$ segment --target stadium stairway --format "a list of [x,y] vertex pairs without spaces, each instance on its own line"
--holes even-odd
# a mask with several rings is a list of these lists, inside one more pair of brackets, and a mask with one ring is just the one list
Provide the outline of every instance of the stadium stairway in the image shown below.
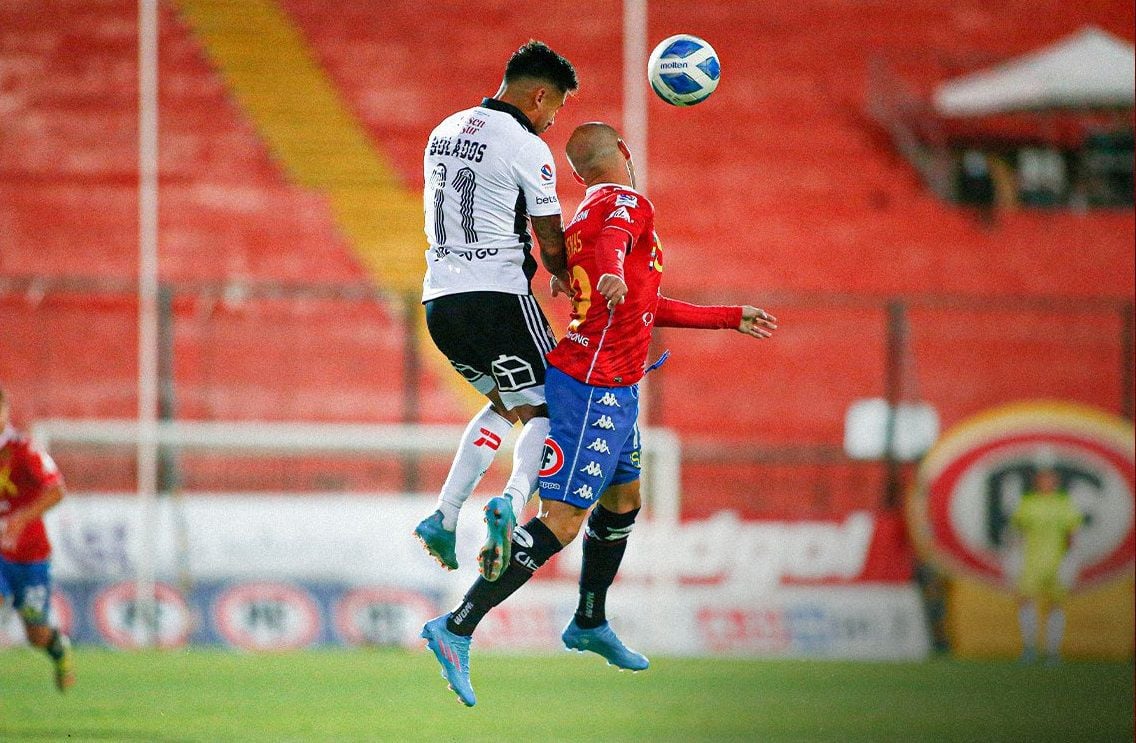
[[[420,195],[405,188],[380,148],[375,146],[322,68],[315,62],[310,48],[289,16],[274,0],[248,0],[237,4],[227,0],[177,0],[183,16],[216,65],[229,90],[253,122],[284,171],[299,184],[326,194],[336,221],[349,248],[357,256],[378,285],[412,301],[421,285],[423,239]],[[459,398],[471,408],[483,404],[481,397],[453,374],[442,358],[424,340],[421,351]],[[424,317],[416,312],[419,325],[416,337],[426,339]]]

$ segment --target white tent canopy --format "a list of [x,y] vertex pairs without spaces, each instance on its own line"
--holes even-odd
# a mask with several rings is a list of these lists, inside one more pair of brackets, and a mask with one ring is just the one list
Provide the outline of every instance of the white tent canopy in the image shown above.
[[1136,83],[1136,51],[1131,43],[1093,27],[1086,28],[1049,46],[989,69],[976,72],[941,84],[934,94],[935,109],[944,116],[957,117],[978,116],[1027,110],[1115,107],[1133,106]]

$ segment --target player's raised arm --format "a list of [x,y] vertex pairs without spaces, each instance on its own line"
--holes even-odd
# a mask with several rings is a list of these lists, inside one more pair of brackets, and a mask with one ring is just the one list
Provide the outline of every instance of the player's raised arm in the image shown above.
[[567,268],[567,256],[565,245],[561,214],[544,216],[534,216],[529,218],[540,250],[541,262],[547,271],[562,282],[564,286],[568,286],[569,280]]

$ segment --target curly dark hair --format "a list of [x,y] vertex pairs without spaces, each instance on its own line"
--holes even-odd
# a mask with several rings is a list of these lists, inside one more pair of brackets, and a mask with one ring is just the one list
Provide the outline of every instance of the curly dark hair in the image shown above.
[[505,82],[509,83],[521,78],[534,78],[552,83],[563,93],[575,91],[578,87],[578,81],[574,67],[569,61],[552,50],[545,43],[535,40],[530,40],[513,53],[507,64],[504,77]]

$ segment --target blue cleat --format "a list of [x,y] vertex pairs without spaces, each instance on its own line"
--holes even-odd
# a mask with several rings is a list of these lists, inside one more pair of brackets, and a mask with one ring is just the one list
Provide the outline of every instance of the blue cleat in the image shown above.
[[447,530],[442,525],[443,516],[440,509],[421,521],[414,530],[414,534],[421,542],[430,555],[436,559],[441,566],[449,570],[456,570],[458,566],[455,549],[456,541],[456,532]]
[[450,689],[456,693],[459,699],[465,705],[472,708],[476,703],[476,698],[470,682],[469,673],[469,650],[472,638],[454,634],[446,629],[446,621],[450,615],[448,613],[428,621],[422,629],[421,637],[426,639],[428,648],[433,652],[442,669],[442,676],[447,680]]
[[591,651],[606,659],[610,665],[623,669],[635,671],[646,670],[649,666],[649,660],[641,654],[626,647],[620,640],[607,622],[593,629],[583,629],[578,626],[573,618],[562,633],[562,640],[567,649],[583,652]]
[[487,526],[487,538],[478,555],[479,572],[487,581],[497,581],[511,558],[511,541],[516,522],[511,500],[504,496],[498,496],[491,499],[485,507],[485,519]]

